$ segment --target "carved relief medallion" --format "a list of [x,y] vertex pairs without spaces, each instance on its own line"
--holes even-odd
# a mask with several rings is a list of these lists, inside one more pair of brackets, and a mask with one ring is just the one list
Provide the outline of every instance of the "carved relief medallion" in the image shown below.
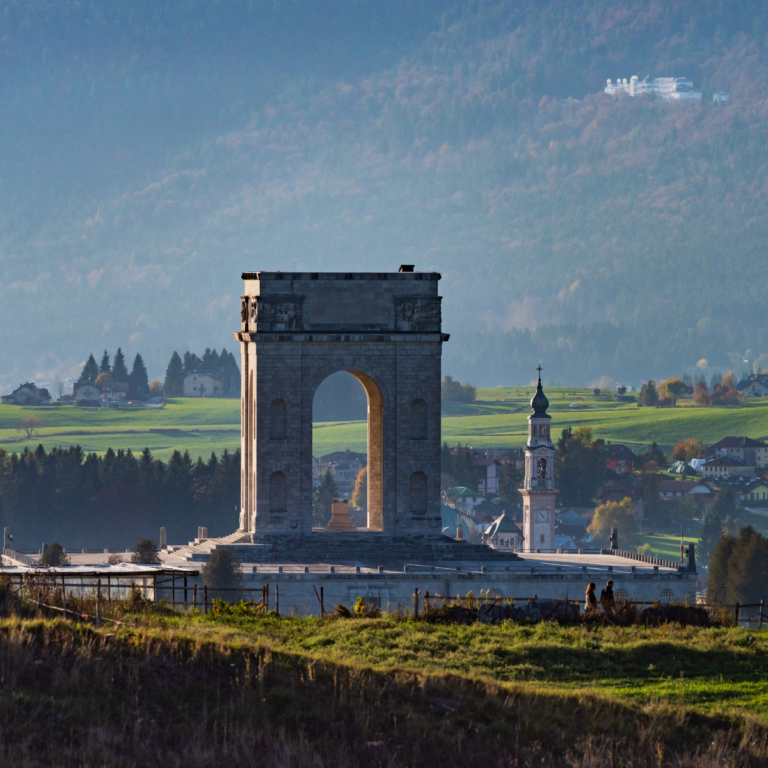
[[433,297],[414,296],[410,297],[396,297],[395,302],[395,308],[396,330],[403,331],[439,332],[441,323],[441,297]]

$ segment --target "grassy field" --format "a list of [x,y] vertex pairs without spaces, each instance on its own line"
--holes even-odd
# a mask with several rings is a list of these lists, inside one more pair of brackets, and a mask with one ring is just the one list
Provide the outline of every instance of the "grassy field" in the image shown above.
[[[177,399],[156,410],[118,411],[112,410],[84,411],[71,407],[44,409],[26,409],[0,404],[0,448],[17,451],[41,443],[47,448],[57,445],[80,444],[87,451],[103,452],[108,447],[130,448],[135,452],[148,447],[160,458],[167,459],[174,449],[189,450],[194,456],[239,446],[240,409],[238,400]],[[628,444],[638,451],[654,440],[667,449],[681,438],[693,437],[710,444],[729,434],[768,438],[768,402],[754,402],[739,408],[703,408],[686,401],[674,409],[639,408],[634,404],[595,399],[589,389],[553,388],[547,390],[553,422],[552,436],[555,440],[565,426],[590,425],[596,437]],[[471,404],[445,404],[442,422],[442,438],[453,444],[460,442],[476,447],[520,447],[525,441],[532,388],[502,388],[478,389],[478,400]],[[313,452],[317,455],[347,448],[366,451],[366,426],[364,422],[315,423]],[[30,440],[16,429],[20,418],[30,413],[38,415],[43,425]]]
[[585,766],[742,766],[763,764],[768,756],[768,644],[765,634],[736,629],[704,630],[666,626],[657,630],[512,625],[438,626],[390,618],[341,620],[145,617],[137,615],[126,624],[102,630],[59,620],[0,619],[0,657],[6,705],[0,707],[0,755],[6,765],[173,766],[268,765],[277,768],[377,766]]

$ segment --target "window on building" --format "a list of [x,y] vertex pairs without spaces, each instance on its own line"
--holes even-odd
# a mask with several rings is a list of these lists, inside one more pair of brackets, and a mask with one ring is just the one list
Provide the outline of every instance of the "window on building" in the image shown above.
[[545,536],[546,535],[542,534],[540,536],[540,543],[545,543]]

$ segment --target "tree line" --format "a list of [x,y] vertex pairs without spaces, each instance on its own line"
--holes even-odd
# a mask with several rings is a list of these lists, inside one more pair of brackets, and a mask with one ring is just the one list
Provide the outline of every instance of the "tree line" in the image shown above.
[[111,364],[108,350],[104,350],[100,364],[97,363],[93,353],[90,354],[81,372],[78,383],[82,384],[89,381],[102,385],[113,383],[129,384],[128,399],[143,399],[151,395],[151,390],[146,367],[140,352],[135,355],[131,372],[128,372],[124,355],[119,346]]
[[41,444],[33,451],[26,448],[19,454],[0,451],[0,525],[9,527],[20,547],[35,548],[46,542],[58,541],[68,547],[127,547],[142,537],[157,538],[160,526],[167,528],[169,542],[184,543],[194,539],[198,525],[206,525],[211,536],[228,534],[237,528],[240,496],[240,449],[230,454],[226,449],[218,456],[213,452],[206,462],[201,456],[194,462],[188,451],[174,451],[168,463],[156,459],[147,447],[137,457],[129,450],[107,450],[103,456],[84,452],[80,446],[53,448],[47,453]]
[[183,358],[174,350],[166,370],[163,386],[163,391],[166,396],[175,397],[183,394],[184,378],[192,373],[208,373],[221,380],[226,394],[233,394],[240,391],[240,370],[233,354],[223,348],[219,354],[215,349],[207,348],[201,358],[189,351],[185,352]]

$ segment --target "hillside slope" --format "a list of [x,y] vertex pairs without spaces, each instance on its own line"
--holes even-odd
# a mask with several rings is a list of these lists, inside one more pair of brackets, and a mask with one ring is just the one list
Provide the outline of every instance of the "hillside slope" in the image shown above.
[[[765,308],[767,277],[762,265],[768,230],[765,188],[768,166],[765,50],[768,10],[760,3],[577,0],[572,3],[475,0],[439,14],[435,3],[413,19],[415,32],[400,39],[391,25],[340,49],[338,67],[329,47],[293,47],[297,28],[285,23],[269,29],[297,54],[274,63],[250,58],[248,71],[268,85],[225,89],[213,118],[202,101],[160,109],[155,97],[199,80],[207,97],[242,71],[241,59],[223,55],[232,36],[235,54],[262,36],[235,15],[225,16],[207,35],[204,8],[191,4],[179,19],[169,4],[158,17],[138,10],[138,21],[106,15],[100,41],[123,40],[118,56],[95,44],[89,51],[92,68],[63,67],[54,83],[75,90],[93,82],[100,60],[115,64],[148,137],[144,151],[114,128],[122,118],[99,102],[92,106],[108,137],[96,152],[85,138],[71,161],[54,149],[62,131],[51,125],[42,143],[63,165],[57,179],[79,179],[75,166],[117,160],[115,173],[98,185],[90,177],[44,194],[36,176],[25,173],[36,155],[16,125],[18,173],[1,182],[0,197],[13,202],[0,225],[0,313],[5,325],[24,317],[23,332],[10,333],[0,359],[6,386],[13,376],[75,371],[86,351],[103,345],[141,348],[159,375],[173,345],[210,343],[211,329],[223,342],[235,327],[242,269],[382,270],[407,262],[443,273],[444,328],[454,336],[445,351],[444,369],[478,384],[526,383],[540,358],[549,381],[580,384],[605,374],[629,383],[651,375],[679,373],[706,357],[702,370],[768,363],[768,332],[752,319]],[[670,104],[648,98],[615,100],[601,93],[606,78],[645,75],[688,75],[706,95],[701,104]],[[43,82],[34,89],[19,76],[17,102],[24,115],[50,104],[54,85]],[[72,36],[62,46],[61,61],[79,54],[77,30],[90,19],[72,12]],[[127,65],[133,45],[154,53],[140,58],[135,82]],[[403,3],[396,28],[408,28],[414,10]],[[146,129],[159,114],[169,121],[171,132]],[[732,94],[726,106],[710,102],[714,89]],[[56,104],[68,115],[79,102],[65,95]],[[21,72],[23,57],[7,54],[6,64]],[[120,162],[123,145],[141,162]],[[360,52],[379,45],[386,54],[366,57]],[[179,28],[196,30],[189,40],[168,30]],[[352,14],[352,36],[365,25]],[[312,19],[316,2],[301,6]],[[32,108],[20,101],[32,89]],[[350,39],[335,29],[329,38]]]

